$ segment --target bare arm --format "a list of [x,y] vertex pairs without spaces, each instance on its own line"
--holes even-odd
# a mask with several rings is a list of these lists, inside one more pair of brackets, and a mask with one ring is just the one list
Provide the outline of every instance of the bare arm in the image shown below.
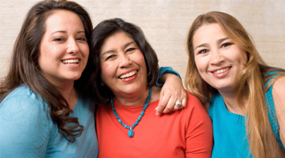
[[[186,91],[183,86],[181,79],[177,76],[173,74],[169,73],[167,73],[161,76],[159,80],[159,81],[164,84],[161,91],[160,96],[160,100],[158,105],[156,109],[156,114],[167,113],[171,111],[180,109],[185,107],[186,106],[187,98]],[[175,106],[175,104],[177,100],[182,102],[182,105],[180,106]]]

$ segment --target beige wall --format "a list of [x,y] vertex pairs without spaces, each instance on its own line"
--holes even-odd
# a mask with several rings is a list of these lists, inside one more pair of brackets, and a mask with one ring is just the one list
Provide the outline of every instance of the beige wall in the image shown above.
[[[232,15],[238,19],[252,36],[261,55],[269,65],[285,68],[285,43],[285,0],[75,0],[89,11],[93,21],[94,26],[104,19],[119,17],[139,25],[143,30],[147,38],[157,53],[160,61],[160,66],[171,66],[180,73],[184,79],[187,61],[186,47],[185,43],[188,30],[193,20],[200,14],[213,10],[223,11]],[[0,75],[0,79],[6,75],[14,42],[19,31],[25,16],[29,8],[39,0],[0,0]]]

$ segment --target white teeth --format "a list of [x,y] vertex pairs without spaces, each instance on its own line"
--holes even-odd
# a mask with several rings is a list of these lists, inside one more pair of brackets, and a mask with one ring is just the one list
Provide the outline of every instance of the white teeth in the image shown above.
[[70,59],[68,60],[63,60],[63,63],[66,64],[78,64],[79,63],[79,59]]
[[230,68],[228,67],[229,68],[220,69],[216,71],[212,72],[216,74],[222,73],[228,70]]
[[129,77],[134,76],[137,72],[138,71],[134,71],[130,72],[126,74],[119,76],[120,79],[128,78]]

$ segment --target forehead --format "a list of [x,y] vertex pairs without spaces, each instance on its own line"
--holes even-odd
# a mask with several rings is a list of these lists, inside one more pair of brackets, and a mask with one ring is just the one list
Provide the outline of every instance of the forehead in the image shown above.
[[134,39],[127,33],[123,31],[119,31],[107,37],[104,41],[101,49],[102,51],[106,49],[112,49],[114,47],[121,47],[128,43],[129,42],[134,41]]
[[46,30],[55,31],[59,29],[63,29],[64,30],[68,28],[84,29],[83,23],[82,22],[79,16],[75,13],[71,11],[65,10],[55,10],[48,16],[45,22],[46,28]]
[[194,48],[194,50],[196,46],[204,44],[209,44],[216,41],[221,39],[224,38],[228,37],[223,30],[219,24],[215,23],[210,23],[212,24],[204,24],[199,28],[195,31],[194,36],[193,34],[192,43]]
[[211,23],[209,24],[204,24],[195,31],[193,38],[196,36],[196,37],[199,36],[205,36],[214,34],[218,34],[225,35],[225,33],[222,29],[220,25],[216,23]]

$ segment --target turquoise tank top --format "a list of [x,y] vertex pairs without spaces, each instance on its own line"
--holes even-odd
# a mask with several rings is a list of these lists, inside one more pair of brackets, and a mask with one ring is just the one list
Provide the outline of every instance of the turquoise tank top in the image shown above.
[[[275,109],[273,98],[272,92],[273,86],[274,85],[271,85],[265,94],[266,101],[268,110],[268,114],[271,126],[274,134],[277,140],[282,147],[284,149],[285,149],[281,141],[280,135],[279,131],[280,127],[277,120]],[[278,74],[277,74],[266,82],[265,86],[267,86],[270,81],[274,78],[280,75]],[[270,75],[276,73],[276,71],[275,71],[268,73],[268,75]]]
[[[229,157],[234,158],[247,157],[251,158],[252,156],[250,152],[248,140],[246,133],[245,118],[244,116],[232,113],[227,110],[222,96],[220,93],[212,95],[208,112],[212,120],[213,124],[213,128],[214,144],[212,154],[212,158]],[[284,148],[280,138],[279,131],[279,125],[277,121],[274,104],[272,93],[272,89],[273,85],[272,84],[268,90],[267,90],[265,95],[268,111],[269,118],[272,129],[275,136],[280,145]],[[270,81],[270,80],[279,75],[276,75],[269,80],[265,85],[266,86]],[[269,75],[273,74],[277,72],[272,72],[267,74]]]

